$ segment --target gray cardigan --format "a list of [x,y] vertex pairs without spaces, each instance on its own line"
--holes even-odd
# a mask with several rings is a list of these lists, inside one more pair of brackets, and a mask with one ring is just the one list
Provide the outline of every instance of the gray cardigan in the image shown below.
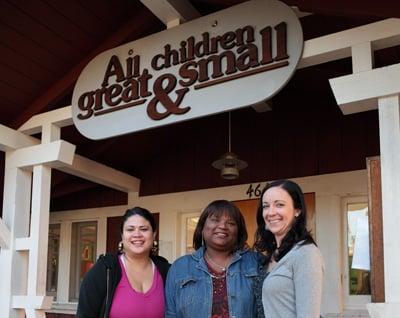
[[315,318],[320,317],[320,311],[324,266],[322,257],[318,248],[313,244],[301,245],[297,244],[278,262],[265,279],[262,288],[262,300],[265,318]]

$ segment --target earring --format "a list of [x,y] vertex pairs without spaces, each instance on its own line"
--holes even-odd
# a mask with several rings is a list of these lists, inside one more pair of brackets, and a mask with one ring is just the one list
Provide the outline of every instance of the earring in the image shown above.
[[153,246],[151,250],[151,253],[154,255],[158,253],[158,243],[157,241],[153,241]]
[[121,253],[123,252],[123,243],[121,240],[118,244],[118,252]]

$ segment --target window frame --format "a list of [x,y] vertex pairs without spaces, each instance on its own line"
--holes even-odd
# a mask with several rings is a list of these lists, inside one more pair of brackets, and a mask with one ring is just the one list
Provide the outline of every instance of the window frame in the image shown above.
[[[344,309],[349,310],[362,310],[366,308],[366,304],[371,302],[371,295],[350,295],[349,286],[349,274],[348,270],[349,266],[348,257],[348,221],[347,208],[348,204],[365,204],[368,209],[368,216],[370,216],[370,213],[368,205],[368,200],[367,196],[356,196],[352,197],[347,197],[342,199],[342,243],[342,249],[343,251],[342,256],[343,260],[342,271],[342,288]],[[371,245],[370,248],[371,251]]]
[[52,310],[68,314],[75,314],[77,307],[77,301],[69,301],[70,295],[70,278],[72,231],[72,223],[91,222],[96,222],[97,226],[96,259],[102,254],[106,252],[106,243],[107,221],[107,217],[110,215],[94,212],[92,216],[88,215],[83,216],[83,214],[77,211],[70,213],[64,214],[62,218],[55,217],[51,217],[49,224],[60,224],[60,245],[57,287],[58,286],[64,286],[61,288],[57,288],[57,293],[53,300]]
[[[79,221],[71,223],[71,247],[69,285],[69,302],[76,302],[78,301],[80,285],[80,277],[79,277],[81,262],[82,260],[80,256],[81,252],[82,234],[81,229],[86,226],[95,226],[96,235],[95,242],[96,250],[93,256],[93,264],[97,259],[98,255],[97,252],[98,230],[98,226],[97,221]],[[76,242],[75,250],[72,249],[72,234],[76,235],[77,240]],[[76,226],[76,233],[74,233],[73,227]],[[74,277],[71,276],[74,275]]]
[[177,252],[177,257],[181,256],[186,255],[187,229],[187,224],[186,220],[189,218],[198,217],[200,217],[201,213],[201,211],[196,211],[198,212],[183,212],[178,214],[179,220],[179,225],[180,233],[176,233],[178,234],[177,242],[179,242],[179,249]]
[[50,227],[55,226],[59,227],[58,228],[59,233],[58,237],[59,243],[58,242],[57,258],[56,271],[55,276],[57,277],[56,286],[56,291],[53,292],[48,290],[49,284],[49,269],[48,267],[50,263],[49,261],[50,253],[49,255],[50,249],[50,234],[49,237],[49,243],[47,259],[47,264],[46,285],[46,295],[49,296],[57,297],[58,285],[59,266],[60,262],[60,254],[61,234],[61,223],[57,222],[58,223],[50,223],[49,226],[49,234],[50,232]]

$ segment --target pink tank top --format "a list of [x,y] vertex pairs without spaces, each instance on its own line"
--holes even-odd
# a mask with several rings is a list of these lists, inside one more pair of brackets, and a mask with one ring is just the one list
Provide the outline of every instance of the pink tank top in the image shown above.
[[154,272],[152,285],[148,291],[144,293],[135,291],[130,284],[126,274],[125,267],[121,260],[122,254],[119,259],[119,262],[121,269],[122,276],[120,281],[117,286],[113,299],[109,317],[112,318],[163,318],[165,309],[164,291],[163,280],[158,270],[153,263]]

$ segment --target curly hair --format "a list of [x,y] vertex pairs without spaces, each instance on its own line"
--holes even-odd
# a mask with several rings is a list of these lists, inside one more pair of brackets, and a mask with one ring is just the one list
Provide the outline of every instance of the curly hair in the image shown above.
[[[296,243],[303,241],[301,245],[310,244],[316,244],[306,226],[306,222],[307,212],[303,193],[298,184],[290,180],[283,179],[268,183],[262,191],[257,212],[257,229],[255,237],[254,249],[262,253],[266,253],[268,263],[273,255],[277,262],[288,253]],[[269,189],[274,187],[279,187],[285,190],[289,194],[292,199],[294,208],[299,210],[300,212],[299,216],[295,218],[294,222],[291,228],[282,240],[281,244],[278,249],[274,234],[270,230],[266,229],[266,224],[263,215],[263,197],[265,192]]]

